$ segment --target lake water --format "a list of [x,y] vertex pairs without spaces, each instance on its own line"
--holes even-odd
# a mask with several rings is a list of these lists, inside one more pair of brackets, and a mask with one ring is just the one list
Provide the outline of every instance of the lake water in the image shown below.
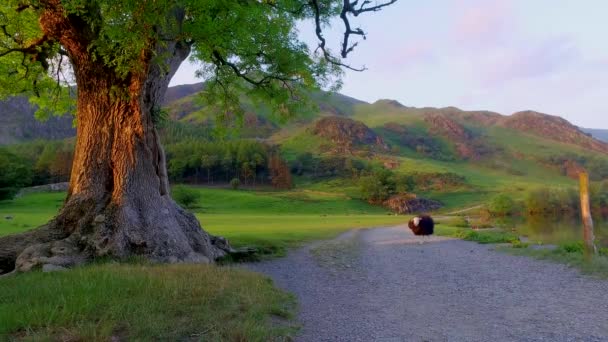
[[[566,242],[578,241],[582,241],[582,222],[580,217],[541,217],[535,216],[533,217],[527,217],[507,218],[497,219],[496,225],[506,230],[513,230],[520,235],[527,237],[533,241],[540,241],[550,244],[558,244]],[[595,242],[598,247],[608,247],[608,218],[594,217],[594,224]]]

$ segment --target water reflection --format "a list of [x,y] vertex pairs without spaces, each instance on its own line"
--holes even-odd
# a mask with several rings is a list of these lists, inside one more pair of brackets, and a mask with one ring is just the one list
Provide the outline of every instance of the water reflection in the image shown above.
[[[553,217],[532,216],[526,217],[500,218],[495,220],[497,226],[507,230],[512,230],[534,241],[541,241],[545,243],[554,244],[577,241],[582,241],[582,223],[580,218],[576,216],[572,217]],[[597,246],[608,247],[608,218],[594,217],[594,229]]]

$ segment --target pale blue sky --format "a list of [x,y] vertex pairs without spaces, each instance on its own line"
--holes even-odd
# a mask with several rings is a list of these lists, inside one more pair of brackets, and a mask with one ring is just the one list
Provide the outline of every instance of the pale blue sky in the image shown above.
[[[352,20],[368,31],[368,39],[363,41],[347,61],[354,66],[364,65],[369,69],[361,73],[347,71],[341,93],[370,102],[384,98],[395,99],[407,106],[432,107],[456,106],[463,109],[484,109],[506,114],[529,109],[561,116],[580,126],[608,129],[608,0],[430,0],[422,1],[400,0],[395,4],[383,11]],[[199,82],[194,76],[195,66],[185,62],[173,80],[172,85]],[[341,29],[337,24],[325,34],[334,50],[339,49]],[[311,24],[305,23],[300,28],[302,38],[308,42],[315,42]]]

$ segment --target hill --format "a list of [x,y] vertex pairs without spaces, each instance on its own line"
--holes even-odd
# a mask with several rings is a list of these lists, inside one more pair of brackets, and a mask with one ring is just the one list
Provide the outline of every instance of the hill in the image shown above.
[[0,145],[37,139],[49,139],[54,140],[67,138],[75,135],[75,130],[73,127],[73,118],[69,116],[59,117],[52,117],[43,122],[36,120],[34,116],[35,110],[26,98],[20,97],[16,97],[0,102]]
[[[299,177],[297,181],[311,190],[337,191],[356,196],[354,180],[357,173],[366,168],[385,167],[400,175],[410,177],[418,186],[417,192],[451,205],[477,201],[504,190],[519,191],[542,185],[560,186],[576,184],[573,179],[581,169],[589,170],[594,180],[608,179],[608,143],[598,139],[605,131],[580,129],[562,118],[532,111],[524,111],[508,116],[489,111],[466,111],[453,107],[435,108],[429,107],[419,108],[407,106],[393,100],[378,100],[372,104],[339,94],[318,92],[311,95],[318,109],[286,122],[273,116],[267,108],[255,106],[244,98],[243,105],[245,114],[240,132],[240,138],[251,138],[278,149]],[[165,108],[169,114],[171,124],[161,132],[170,158],[179,155],[188,155],[188,144],[177,146],[185,139],[209,139],[218,118],[214,109],[197,100],[204,83],[169,88],[165,101]],[[44,123],[35,122],[32,108],[24,99],[16,98],[4,102],[0,110],[0,143],[5,144],[26,141],[37,138],[60,139],[74,135],[71,118],[54,118]],[[211,170],[191,168],[199,176]],[[315,164],[307,168],[306,163]]]
[[594,138],[601,141],[606,142],[608,142],[608,129],[597,129],[585,128],[581,128],[581,130],[587,134],[589,134]]

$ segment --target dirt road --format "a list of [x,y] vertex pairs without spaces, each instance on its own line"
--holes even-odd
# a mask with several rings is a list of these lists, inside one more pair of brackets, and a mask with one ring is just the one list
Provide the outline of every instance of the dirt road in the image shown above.
[[608,341],[608,281],[588,277],[563,265],[495,252],[491,246],[433,236],[423,244],[404,226],[350,232],[334,240],[315,244],[292,252],[285,258],[254,264],[249,267],[272,277],[278,286],[296,294],[300,304],[298,320],[303,326],[297,341],[582,341]]

